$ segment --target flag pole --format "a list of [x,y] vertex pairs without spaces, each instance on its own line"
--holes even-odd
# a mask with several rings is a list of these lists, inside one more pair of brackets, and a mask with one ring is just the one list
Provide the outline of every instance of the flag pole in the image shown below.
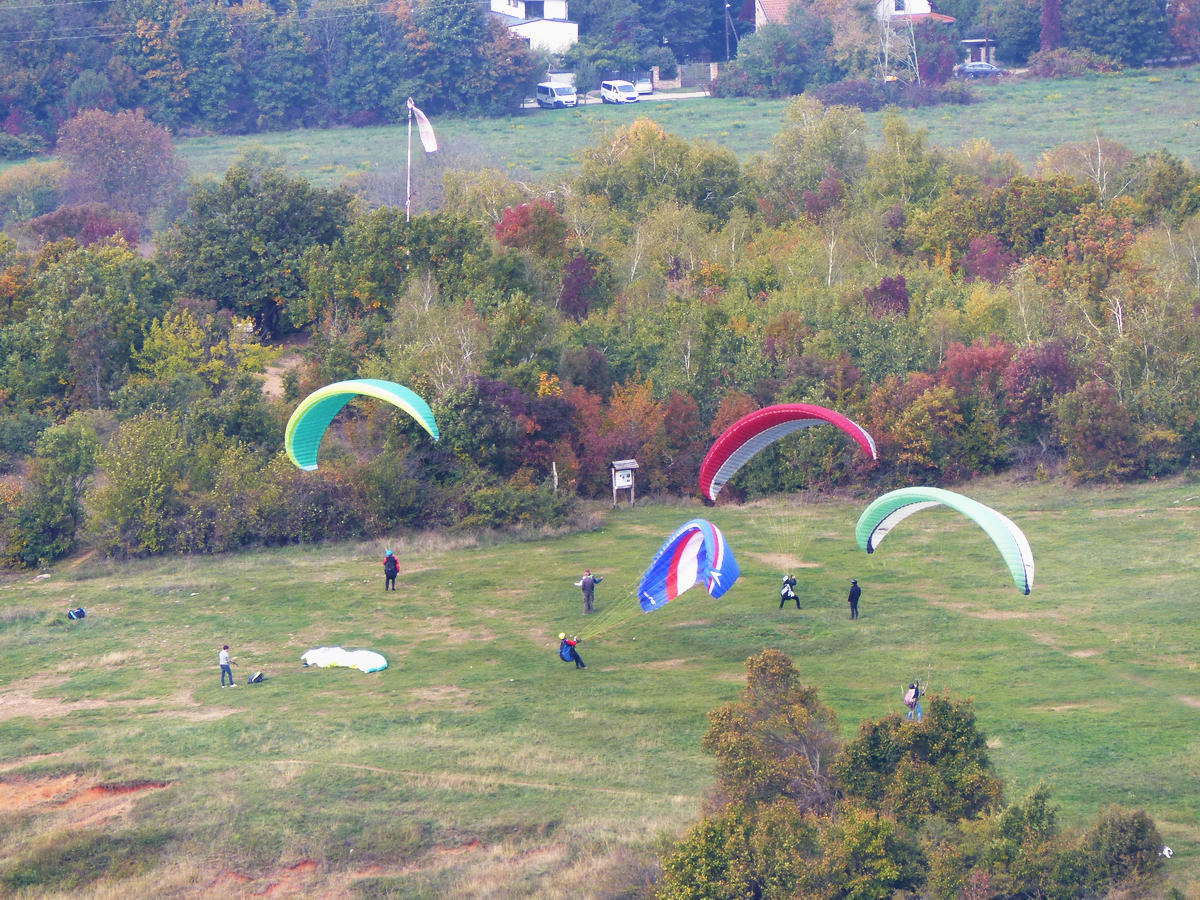
[[411,161],[412,157],[411,146],[413,114],[412,105],[412,99],[409,97],[408,104],[407,150],[406,181],[406,201],[405,205],[406,213],[406,222],[410,222],[411,210]]

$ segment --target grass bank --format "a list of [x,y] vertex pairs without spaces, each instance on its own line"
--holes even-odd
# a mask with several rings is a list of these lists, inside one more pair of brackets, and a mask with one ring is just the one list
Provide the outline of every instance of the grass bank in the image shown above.
[[[974,84],[984,102],[969,107],[933,107],[904,112],[911,122],[928,129],[933,143],[952,148],[975,138],[985,138],[1031,167],[1044,151],[1061,143],[1087,139],[1097,131],[1140,152],[1165,148],[1200,166],[1200,66],[1113,74],[1061,80],[1008,80],[1000,84]],[[713,98],[639,103],[635,108],[594,104],[574,110],[528,110],[511,118],[471,119],[438,118],[435,124],[444,147],[540,178],[561,174],[577,164],[578,151],[596,141],[600,134],[637,116],[651,117],[672,132],[689,138],[712,140],[735,151],[743,160],[766,150],[780,126],[785,101]],[[255,145],[283,153],[296,171],[324,184],[339,183],[349,175],[374,169],[388,171],[403,169],[405,154],[405,127],[390,126],[355,129],[300,130],[240,137],[189,138],[179,142],[178,149],[196,176],[219,175],[244,148]],[[868,115],[875,138],[879,138],[882,113]],[[431,165],[418,149],[414,165]]]
[[[586,565],[607,576],[597,594],[602,612],[623,601],[665,534],[700,508],[653,506],[611,513],[600,530],[522,543],[404,547],[399,592],[382,593],[381,543],[280,549],[236,556],[63,566],[39,581],[29,576],[0,585],[0,841],[0,891],[103,897],[267,890],[293,896],[581,896],[640,877],[663,835],[676,835],[696,817],[712,768],[699,748],[708,710],[738,694],[744,658],[766,646],[785,650],[837,711],[844,730],[898,708],[903,684],[915,677],[973,699],[1012,800],[1046,780],[1068,823],[1083,823],[1109,802],[1146,807],[1177,854],[1169,865],[1179,885],[1200,891],[1200,677],[1193,593],[1200,567],[1193,550],[1200,521],[1200,486],[1182,481],[1105,489],[987,481],[968,492],[1002,509],[1027,531],[1038,561],[1037,586],[1029,597],[1018,594],[984,534],[946,511],[929,511],[908,521],[870,558],[856,549],[851,532],[862,502],[801,499],[711,511],[740,559],[745,578],[720,602],[692,594],[651,615],[634,614],[584,644],[585,672],[556,659],[556,632],[586,627],[574,582]],[[392,663],[382,674],[302,669],[300,653],[325,643],[376,649]],[[215,652],[227,641],[240,661],[238,689],[219,688]],[[803,610],[776,608],[782,569],[797,572]],[[844,590],[855,575],[864,585],[861,620],[848,621]],[[62,613],[78,604],[89,618],[70,624]],[[247,687],[244,676],[260,668],[269,678]]]

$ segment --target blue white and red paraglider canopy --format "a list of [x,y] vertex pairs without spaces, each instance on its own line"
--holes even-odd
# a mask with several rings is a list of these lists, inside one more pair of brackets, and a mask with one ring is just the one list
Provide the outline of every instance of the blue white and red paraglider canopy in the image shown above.
[[638,595],[643,610],[649,612],[666,604],[697,584],[702,584],[714,599],[722,596],[740,576],[740,568],[720,529],[707,520],[695,519],[684,524],[665,542],[642,577]]

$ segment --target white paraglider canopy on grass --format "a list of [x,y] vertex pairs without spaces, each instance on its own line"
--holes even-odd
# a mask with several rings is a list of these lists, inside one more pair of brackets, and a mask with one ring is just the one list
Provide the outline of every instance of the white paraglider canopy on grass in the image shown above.
[[305,666],[328,667],[344,667],[355,668],[365,673],[380,671],[389,667],[386,658],[377,652],[362,649],[356,650],[347,650],[341,647],[318,647],[305,652],[301,658]]

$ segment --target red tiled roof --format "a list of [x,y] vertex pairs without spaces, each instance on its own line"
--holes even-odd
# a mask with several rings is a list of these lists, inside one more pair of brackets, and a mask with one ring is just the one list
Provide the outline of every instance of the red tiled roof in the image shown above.
[[763,14],[764,19],[755,23],[759,25],[771,23],[784,23],[793,0],[757,0],[757,10]]

